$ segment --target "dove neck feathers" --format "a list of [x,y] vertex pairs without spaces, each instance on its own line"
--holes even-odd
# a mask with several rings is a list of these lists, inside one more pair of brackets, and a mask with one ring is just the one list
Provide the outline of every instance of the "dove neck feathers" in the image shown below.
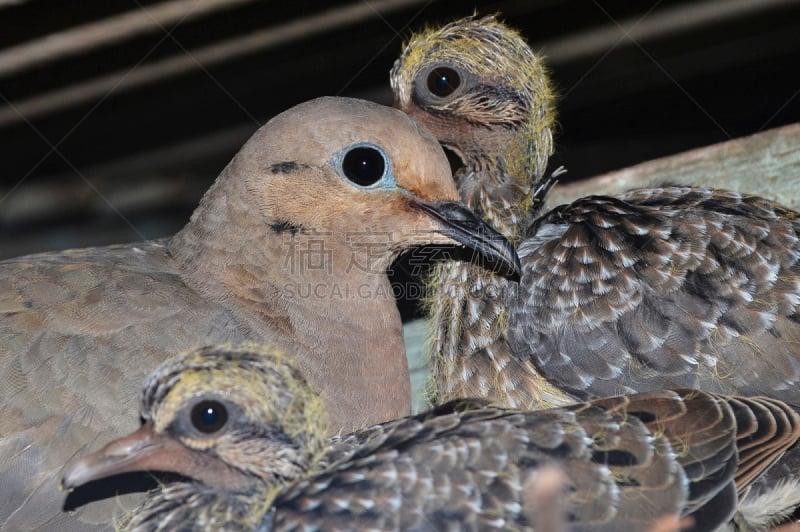
[[[204,197],[188,224],[170,240],[170,254],[181,266],[187,284],[207,297],[246,315],[241,317],[256,331],[262,331],[253,340],[261,338],[285,343],[287,348],[296,352],[296,361],[312,386],[325,398],[335,426],[348,417],[358,419],[384,405],[380,416],[390,419],[409,413],[410,389],[401,320],[386,271],[392,256],[368,244],[356,245],[365,236],[357,230],[351,232],[287,223],[269,219],[267,212],[254,216],[253,196],[241,179],[226,179],[225,174],[236,170],[235,159]],[[264,232],[264,224],[273,228]],[[226,305],[234,299],[237,305]]]

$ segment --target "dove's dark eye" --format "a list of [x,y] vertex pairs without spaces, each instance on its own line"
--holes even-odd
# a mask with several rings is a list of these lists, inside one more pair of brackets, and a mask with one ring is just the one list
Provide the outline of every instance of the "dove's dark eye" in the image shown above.
[[451,95],[461,84],[461,76],[453,69],[448,67],[440,66],[430,71],[427,78],[427,89],[433,94],[439,97],[445,97]]
[[368,146],[358,146],[351,149],[344,155],[341,165],[342,171],[345,177],[357,185],[366,187],[373,185],[382,179],[386,172],[386,160],[384,155],[381,151],[374,147]]
[[193,407],[191,413],[191,419],[193,427],[203,433],[210,434],[218,431],[225,425],[228,419],[228,414],[227,410],[223,404],[217,401],[209,400],[204,400]]

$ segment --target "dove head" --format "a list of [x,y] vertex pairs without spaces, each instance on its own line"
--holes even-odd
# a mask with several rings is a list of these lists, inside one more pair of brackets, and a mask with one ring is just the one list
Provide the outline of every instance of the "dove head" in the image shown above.
[[[465,168],[455,175],[457,181],[473,172],[488,168],[498,176],[508,174],[518,181],[527,183],[543,174],[552,148],[552,129],[554,125],[554,94],[542,59],[533,52],[518,32],[489,16],[481,18],[471,17],[455,21],[440,28],[426,30],[412,37],[391,70],[390,79],[396,106],[427,126],[445,147],[456,155]],[[477,208],[468,200],[470,207]]]
[[[201,226],[235,225],[248,235],[246,245],[251,249],[264,245],[285,253],[287,237],[301,247],[313,240],[325,240],[326,263],[320,269],[328,272],[352,272],[356,263],[360,272],[384,272],[400,252],[419,245],[465,245],[507,272],[515,273],[519,266],[513,249],[499,234],[458,203],[459,195],[452,178],[447,160],[436,140],[425,128],[399,111],[372,103],[353,99],[326,97],[303,103],[273,118],[248,141],[205,197],[194,217],[210,219]],[[264,235],[265,243],[254,242],[256,234]]]
[[160,471],[177,473],[207,486],[232,491],[247,492],[258,486],[277,486],[303,475],[313,464],[324,443],[327,430],[322,399],[310,389],[288,358],[278,351],[261,346],[247,344],[237,347],[224,346],[204,347],[192,350],[167,360],[146,381],[141,397],[140,413],[144,424],[136,432],[112,442],[102,449],[73,464],[65,471],[63,485],[72,488],[109,476],[132,471]]
[[[347,98],[323,97],[301,104],[275,117],[244,146],[241,156],[254,158],[256,173],[267,171],[273,184],[263,193],[282,196],[314,193],[314,189],[319,189],[321,194],[334,194],[335,199],[346,203],[360,196],[366,201],[382,194],[397,192],[429,201],[458,201],[458,195],[444,154],[429,131],[403,113],[374,103]],[[285,201],[267,198],[265,202],[278,216]],[[309,170],[305,190],[298,190],[298,170]],[[339,216],[335,211],[331,216],[335,218]]]

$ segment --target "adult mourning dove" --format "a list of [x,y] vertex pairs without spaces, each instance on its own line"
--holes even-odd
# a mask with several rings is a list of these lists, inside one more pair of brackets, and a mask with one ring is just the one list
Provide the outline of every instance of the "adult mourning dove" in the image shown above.
[[401,251],[417,245],[462,243],[479,251],[510,272],[519,267],[512,247],[459,203],[447,160],[432,135],[399,111],[351,99],[323,98],[300,105],[273,118],[248,141],[208,191],[186,227],[171,238],[135,244],[34,255],[0,263],[0,481],[4,495],[0,504],[0,526],[9,529],[86,529],[90,523],[108,523],[108,508],[83,507],[78,515],[61,514],[63,498],[56,488],[64,464],[100,440],[118,436],[135,427],[136,396],[143,378],[170,354],[206,342],[267,341],[292,355],[313,387],[321,392],[331,416],[331,430],[350,429],[408,414],[410,396],[401,322],[385,270]]
[[[538,201],[538,185],[544,174],[553,146],[552,133],[555,121],[554,96],[544,64],[517,32],[492,17],[470,17],[413,35],[391,70],[390,79],[395,98],[395,106],[427,125],[444,147],[454,153],[463,164],[454,174],[463,202],[512,241],[519,241],[528,219],[530,207]],[[450,261],[437,264],[428,283],[430,317],[433,330],[432,380],[438,402],[461,397],[491,397],[513,407],[538,407],[566,403],[569,398],[539,374],[533,366],[512,356],[506,335],[506,317],[510,299],[516,294],[516,283],[463,261]]]
[[[124,520],[131,530],[178,529],[186,530],[449,529],[535,529],[558,514],[569,529],[647,531],[661,518],[690,517],[696,530],[712,530],[732,518],[739,493],[800,436],[800,418],[787,405],[772,399],[726,397],[692,390],[661,392],[612,398],[549,410],[528,412],[500,409],[476,400],[455,401],[423,414],[380,424],[332,441],[327,440],[321,401],[286,357],[271,349],[243,346],[198,348],[167,361],[148,378],[141,396],[142,428],[74,464],[65,474],[64,485],[69,488],[109,475],[142,470],[177,472],[184,478],[164,484]],[[548,467],[562,472],[564,487],[561,507],[539,507],[531,492]],[[762,435],[764,444],[754,450],[752,440]]]
[[[615,197],[589,197],[542,214],[542,202],[530,202],[530,191],[546,191],[545,160],[551,152],[552,100],[545,71],[517,33],[490,18],[462,20],[412,38],[390,74],[397,106],[430,127],[441,143],[458,154],[466,166],[455,175],[463,200],[489,219],[509,217],[509,223],[496,222],[507,237],[518,243],[523,272],[518,288],[467,265],[443,264],[433,280],[434,378],[439,401],[461,396],[486,396],[512,406],[534,406],[560,399],[553,388],[582,399],[684,386],[731,394],[764,394],[800,408],[800,330],[797,306],[800,301],[800,254],[798,213],[761,198],[702,188],[666,187],[635,191]],[[770,473],[790,483],[784,508],[800,504],[800,486],[797,482],[800,448]],[[504,120],[508,116],[525,116],[524,120]]]

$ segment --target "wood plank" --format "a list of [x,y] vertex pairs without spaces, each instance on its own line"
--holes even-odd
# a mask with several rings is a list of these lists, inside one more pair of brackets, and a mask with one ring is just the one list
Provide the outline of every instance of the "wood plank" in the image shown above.
[[653,160],[579,181],[555,187],[549,198],[548,207],[570,202],[581,197],[596,194],[616,194],[633,188],[651,186],[666,183],[704,185],[760,195],[780,202],[789,207],[800,210],[800,122],[763,132]]

